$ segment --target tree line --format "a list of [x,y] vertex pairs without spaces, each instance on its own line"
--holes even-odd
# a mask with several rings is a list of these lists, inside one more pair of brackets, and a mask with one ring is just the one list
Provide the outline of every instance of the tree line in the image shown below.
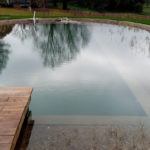
[[82,7],[87,7],[87,8],[99,11],[122,11],[120,12],[124,11],[137,12],[142,12],[144,3],[145,3],[145,0],[79,0],[79,5]]
[[0,0],[0,6],[5,7],[13,7],[15,5],[20,5],[21,7],[25,7],[40,8],[48,8],[50,3],[54,6],[52,7],[57,7],[58,3],[62,3],[62,8],[64,9],[68,9],[68,6],[69,0]]
[[42,7],[46,8],[49,7],[50,3],[53,7],[57,7],[59,3],[60,4],[61,4],[63,9],[68,9],[68,5],[71,4],[72,4],[78,7],[88,8],[89,9],[98,11],[102,12],[103,11],[123,11],[138,12],[142,12],[143,8],[143,6],[145,3],[148,4],[150,0],[0,0],[0,3],[3,3],[1,2],[8,4],[18,3],[22,3],[22,6],[30,6],[33,8]]
[[149,0],[30,0],[38,4],[35,5],[43,4],[44,7],[48,7],[49,2],[50,3],[53,3],[53,6],[56,7],[58,3],[62,3],[62,8],[64,9],[68,9],[68,4],[70,3],[76,5],[78,7],[88,8],[89,9],[98,11],[102,12],[103,11],[124,11],[137,12],[141,12],[143,11],[143,7],[144,3],[149,3]]
[[36,8],[37,7],[41,7],[48,8],[51,3],[51,6],[55,7],[59,6],[57,5],[61,3],[62,4],[62,8],[65,10],[69,8],[68,7],[69,0],[30,0],[29,2],[31,6],[31,7]]

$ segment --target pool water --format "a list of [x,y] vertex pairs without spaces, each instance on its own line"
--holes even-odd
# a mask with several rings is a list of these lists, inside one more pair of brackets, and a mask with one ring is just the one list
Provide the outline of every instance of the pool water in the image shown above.
[[3,26],[2,29],[5,27],[6,33],[1,35],[0,46],[0,86],[30,86],[34,88],[30,108],[34,117],[51,116],[123,116],[149,116],[150,106],[150,91],[150,33],[141,29],[105,24],[92,24],[94,23],[84,24],[79,23],[73,24],[38,24],[34,26],[31,24],[26,25],[18,24],[10,26]]

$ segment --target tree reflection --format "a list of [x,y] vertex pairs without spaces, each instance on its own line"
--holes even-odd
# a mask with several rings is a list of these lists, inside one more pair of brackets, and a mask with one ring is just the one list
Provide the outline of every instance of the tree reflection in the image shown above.
[[7,45],[2,41],[0,39],[0,75],[2,71],[6,66],[9,58],[9,54],[8,45]]
[[82,48],[88,43],[90,35],[89,36],[90,33],[87,26],[82,24],[45,24],[43,25],[38,25],[34,26],[30,25],[24,26],[19,26],[15,32],[23,40],[27,38],[31,38],[32,37],[34,45],[34,47],[39,53],[43,61],[44,66],[51,67],[53,68],[60,65],[65,62],[70,61],[74,58],[76,57],[80,50]]
[[36,37],[36,35],[35,26],[31,25],[21,24],[15,25],[15,28],[13,30],[13,34],[18,37],[19,37],[19,39],[23,42],[27,39],[31,38],[31,39]]
[[[40,24],[32,25],[18,25],[14,28],[13,33],[16,35],[23,41],[27,39],[30,40],[31,38],[33,45],[34,43],[34,48],[40,55],[43,61],[44,66],[45,66],[53,68],[62,64],[65,62],[70,61],[75,58],[82,48],[89,43],[89,40],[91,32],[91,26],[80,24],[59,24],[55,23],[57,24],[50,24],[38,25]],[[128,27],[122,27],[124,26],[118,27],[112,27],[105,30],[105,26],[101,28],[101,33],[107,35],[108,33],[108,38],[106,39],[111,41],[116,42],[116,34],[119,41],[120,42],[121,42],[127,46],[128,46],[131,51],[134,55],[149,57],[150,57],[150,41],[149,34],[139,29]],[[139,40],[139,36],[136,35],[140,35],[141,31],[146,34],[143,38],[142,44]],[[131,33],[131,35],[127,34],[127,31]]]
[[1,75],[2,71],[6,66],[9,58],[9,53],[10,53],[9,49],[9,45],[4,42],[3,39],[4,37],[12,31],[13,25],[0,25],[0,73]]
[[[109,36],[107,37],[111,38],[107,40],[111,40],[111,41],[115,39],[114,37],[118,34],[119,39],[122,44],[124,43],[125,44],[126,42],[126,46],[128,45],[133,55],[138,56],[150,57],[150,41],[149,32],[148,32],[144,30],[138,29],[139,28],[127,27],[122,26],[120,27],[116,28],[118,29],[112,28],[108,29]],[[145,33],[147,32],[147,34],[143,38],[142,40],[142,36],[140,40],[139,39],[138,33],[139,35],[142,31],[144,36],[144,31]],[[128,31],[126,30],[130,31],[131,35],[129,37],[128,35],[126,31]]]
[[86,45],[88,43],[89,39],[89,32],[86,26],[81,25],[77,24],[50,24],[52,25],[48,25],[40,26],[39,31],[40,31],[39,36],[39,38],[36,38],[35,44],[38,48],[38,50],[40,54],[44,61],[44,65],[47,66],[54,67],[59,65],[66,61],[69,61],[73,59],[79,53],[80,49]]
[[0,39],[4,38],[4,37],[12,31],[14,25],[0,25]]

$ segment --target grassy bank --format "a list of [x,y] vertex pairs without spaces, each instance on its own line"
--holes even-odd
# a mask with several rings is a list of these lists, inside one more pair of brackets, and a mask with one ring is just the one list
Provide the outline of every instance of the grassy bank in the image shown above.
[[[60,9],[40,9],[41,10],[36,10],[37,14],[36,15],[37,18],[55,18],[60,17],[77,18],[83,18],[100,19],[108,19],[120,21],[127,21],[139,23],[150,25],[150,15],[141,14],[125,13],[100,13],[88,11],[72,10],[65,11]],[[33,11],[31,11],[28,9],[23,9],[5,8],[0,8],[0,20],[11,19],[17,19],[32,18],[33,14]],[[146,10],[146,14],[149,14],[149,10],[147,7],[148,10]]]
[[150,5],[148,6],[145,5],[143,11],[143,15],[146,15],[150,16]]

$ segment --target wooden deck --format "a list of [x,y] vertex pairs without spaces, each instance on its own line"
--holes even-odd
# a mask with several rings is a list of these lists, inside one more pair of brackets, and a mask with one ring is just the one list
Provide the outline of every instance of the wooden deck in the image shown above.
[[15,147],[21,128],[27,112],[31,98],[32,90],[32,88],[13,88],[15,87],[8,88],[4,88],[0,87],[0,150],[13,150]]

